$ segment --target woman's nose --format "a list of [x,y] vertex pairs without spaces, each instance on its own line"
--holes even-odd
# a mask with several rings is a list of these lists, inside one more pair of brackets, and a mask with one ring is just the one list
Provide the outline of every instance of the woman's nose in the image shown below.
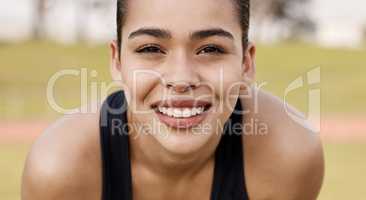
[[164,84],[167,89],[174,89],[172,90],[178,93],[183,93],[196,88],[199,86],[201,80],[200,79],[200,75],[195,67],[193,62],[184,56],[181,56],[171,61],[169,63],[166,68],[167,68],[164,78]]
[[167,82],[166,85],[167,88],[172,90],[177,93],[184,93],[190,90],[193,90],[199,86],[199,83],[182,82]]

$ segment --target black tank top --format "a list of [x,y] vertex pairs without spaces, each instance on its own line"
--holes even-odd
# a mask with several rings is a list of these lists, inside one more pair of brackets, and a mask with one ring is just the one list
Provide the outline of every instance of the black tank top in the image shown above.
[[[109,96],[103,104],[100,119],[100,131],[102,158],[102,200],[133,200],[132,189],[132,185],[131,168],[129,156],[129,145],[127,119],[127,104],[123,91],[118,91]],[[233,113],[230,117],[231,123],[226,123],[224,127],[224,132],[216,149],[215,154],[214,174],[213,181],[211,188],[211,195],[210,200],[248,200],[248,198],[245,181],[243,161],[243,154],[241,130],[235,134],[231,133],[231,126],[237,122],[242,122],[242,115]],[[235,110],[242,110],[240,101],[237,101]]]

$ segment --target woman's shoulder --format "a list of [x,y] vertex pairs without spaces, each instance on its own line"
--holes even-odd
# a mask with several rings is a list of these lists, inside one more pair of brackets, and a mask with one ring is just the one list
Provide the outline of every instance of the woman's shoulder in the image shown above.
[[23,178],[22,196],[24,196],[28,199],[43,199],[47,198],[54,199],[59,195],[71,195],[66,199],[76,199],[81,195],[85,195],[85,190],[92,191],[90,194],[91,200],[99,192],[101,176],[99,172],[100,165],[99,126],[99,112],[94,113],[66,115],[49,126],[39,137],[34,143],[28,155],[24,171]]
[[[246,176],[248,184],[248,190],[253,193],[263,195],[257,198],[277,197],[280,199],[314,199],[318,193],[321,185],[324,173],[324,164],[322,147],[318,133],[311,128],[306,124],[298,123],[287,112],[298,113],[299,118],[302,115],[294,108],[284,106],[284,102],[280,99],[269,93],[263,91],[259,91],[257,104],[258,112],[252,112],[245,116],[245,123],[251,123],[255,122],[257,127],[262,126],[261,133],[254,129],[245,133],[243,138],[244,144],[246,172]],[[246,102],[248,106],[253,105]]]

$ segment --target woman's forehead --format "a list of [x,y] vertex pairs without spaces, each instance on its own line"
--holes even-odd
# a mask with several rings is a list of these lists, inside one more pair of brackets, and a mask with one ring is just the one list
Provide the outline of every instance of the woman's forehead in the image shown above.
[[218,28],[232,32],[235,34],[240,34],[241,30],[239,21],[232,0],[183,0],[134,0],[128,2],[127,14],[125,23],[123,27],[124,31],[123,32],[129,35],[136,30],[145,27],[154,27],[167,30],[173,34],[171,35],[176,35],[183,34],[188,35],[198,30],[202,30],[212,28]]

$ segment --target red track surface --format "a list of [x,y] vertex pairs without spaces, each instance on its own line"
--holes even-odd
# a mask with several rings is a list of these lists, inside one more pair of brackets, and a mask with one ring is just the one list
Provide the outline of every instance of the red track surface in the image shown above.
[[[366,117],[354,116],[349,117],[331,117],[323,118],[321,122],[321,136],[323,140],[330,141],[359,141],[361,140],[366,141]],[[49,126],[50,122],[43,120],[32,120],[30,121],[0,121],[0,141],[4,141],[19,142],[23,141],[27,142],[35,140],[37,136],[38,136]]]

